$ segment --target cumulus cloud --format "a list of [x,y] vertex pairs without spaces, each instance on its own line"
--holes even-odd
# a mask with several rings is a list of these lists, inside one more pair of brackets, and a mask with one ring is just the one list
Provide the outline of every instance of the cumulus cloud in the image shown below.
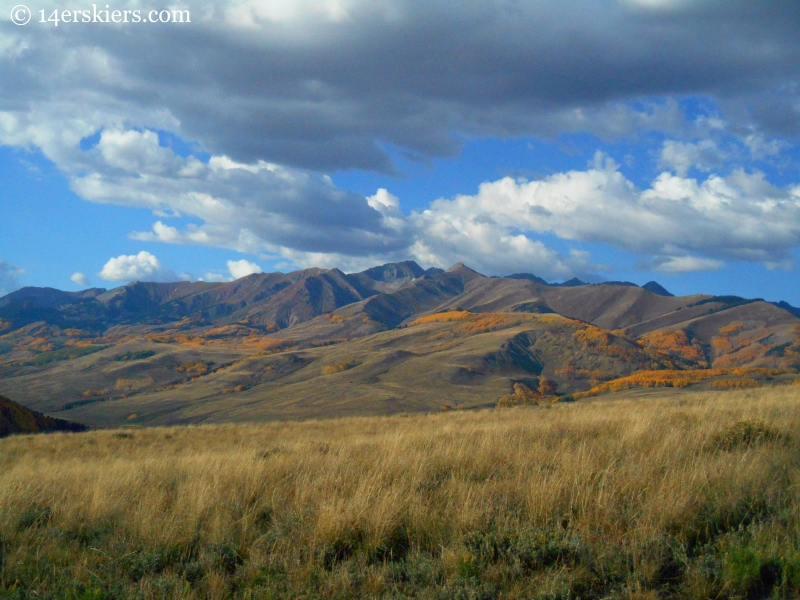
[[90,281],[88,277],[84,273],[80,272],[76,272],[71,275],[70,280],[74,283],[79,286],[87,287],[90,285]]
[[[689,125],[671,98],[692,94],[723,98],[736,120],[795,135],[800,129],[796,82],[800,72],[800,8],[795,4],[746,1],[641,0],[611,3],[600,0],[577,0],[571,3],[478,1],[458,4],[442,0],[420,3],[409,0],[341,0],[321,2],[186,1],[192,15],[192,28],[125,26],[125,36],[116,27],[16,28],[6,21],[0,25],[0,79],[16,83],[0,92],[0,140],[19,145],[37,145],[53,158],[80,160],[67,150],[83,137],[105,128],[100,150],[120,169],[169,170],[167,156],[139,146],[146,140],[122,129],[165,129],[201,143],[207,151],[245,163],[268,162],[323,171],[352,168],[393,171],[387,145],[425,156],[446,156],[455,153],[463,136],[554,135],[564,131],[589,131],[604,136],[626,135],[641,129],[679,133]],[[121,0],[117,8],[139,8],[136,0]],[[786,96],[775,106],[776,89]],[[43,1],[44,11],[58,3]],[[173,60],[188,55],[192,62]]]
[[0,297],[12,292],[19,288],[19,283],[18,278],[25,274],[25,270],[0,259]]
[[133,173],[137,175],[158,174],[175,171],[176,163],[180,162],[170,149],[159,146],[159,135],[152,131],[111,131],[107,130],[102,132],[97,148],[109,166]]
[[233,279],[237,279],[248,276],[248,275],[262,273],[263,271],[258,264],[243,259],[236,261],[231,260],[227,261],[227,267]]
[[702,257],[694,259],[674,258],[663,268],[676,270],[682,265],[688,267],[718,268],[720,260],[741,260],[769,263],[789,260],[791,249],[800,245],[800,186],[786,190],[772,186],[761,174],[736,171],[727,177],[713,175],[702,181],[666,173],[660,174],[646,190],[639,189],[619,171],[616,164],[599,154],[587,170],[559,173],[537,181],[522,182],[509,178],[482,184],[477,194],[437,200],[424,212],[411,216],[418,237],[412,249],[418,256],[436,264],[437,257],[474,256],[475,265],[482,261],[490,272],[497,272],[501,265],[491,262],[550,264],[552,276],[580,269],[573,257],[562,259],[527,235],[549,233],[567,240],[605,243],[633,253],[675,257]]
[[157,258],[149,252],[142,251],[135,255],[123,255],[109,259],[98,275],[102,280],[120,282],[143,281],[159,281],[164,282],[182,279],[171,270],[163,266]]
[[702,258],[691,256],[675,256],[671,257],[657,257],[653,262],[650,268],[658,272],[669,274],[677,274],[691,272],[717,270],[723,267],[723,263],[717,260]]
[[[281,247],[303,252],[338,252],[344,249],[351,255],[391,252],[406,247],[408,242],[398,207],[385,198],[371,200],[335,187],[326,176],[263,162],[248,165],[234,162],[226,157],[212,157],[207,165],[172,155],[172,174],[152,174],[146,177],[112,170],[104,170],[101,165],[91,174],[73,179],[72,188],[86,199],[98,202],[109,202],[145,208],[162,213],[172,212],[202,220],[202,225],[191,225],[182,231],[161,221],[156,222],[150,232],[136,232],[132,236],[136,240],[199,244],[229,248],[243,252],[280,252]],[[157,146],[157,138],[148,142]]]
[[[797,189],[777,189],[754,171],[709,176],[726,158],[726,147],[717,137],[734,131],[755,158],[776,156],[786,143],[771,136],[800,136],[800,37],[800,4],[743,1],[650,0],[550,2],[431,2],[351,0],[310,1],[188,0],[193,27],[128,27],[123,36],[116,27],[20,28],[0,21],[0,80],[15,82],[0,89],[0,144],[39,149],[69,177],[73,190],[86,199],[148,209],[159,217],[150,231],[133,232],[134,240],[213,246],[283,258],[297,265],[360,267],[410,256],[441,267],[463,259],[490,274],[529,269],[552,278],[603,268],[578,249],[557,251],[535,237],[549,233],[568,241],[605,243],[639,254],[670,258],[661,264],[686,265],[685,256],[704,261],[747,260],[785,266],[798,242]],[[336,188],[323,173],[343,168],[395,172],[388,148],[421,158],[455,155],[463,139],[586,132],[611,140],[649,130],[667,135],[658,160],[668,170],[642,190],[607,162],[525,183],[507,179],[484,184],[476,194],[436,200],[426,210],[404,215],[400,200],[384,189],[368,197]],[[177,277],[139,255],[109,260],[107,275],[124,279]],[[706,116],[689,121],[676,98],[699,94],[717,101],[726,117]],[[209,161],[176,155],[159,131],[197,142]],[[135,8],[136,0],[122,0],[115,8]],[[185,218],[181,224],[167,221],[171,215]],[[706,179],[689,178],[694,168]]]
[[695,143],[672,140],[665,141],[662,148],[659,162],[662,167],[672,168],[680,177],[685,177],[691,168],[695,168],[701,171],[708,172],[722,165],[726,157],[725,153],[717,146],[716,142],[710,139],[706,139]]
[[[143,177],[115,170],[99,169],[90,175],[73,178],[72,187],[86,199],[148,208],[162,214],[181,214],[201,221],[181,228],[157,220],[150,231],[131,234],[137,240],[206,245],[282,257],[299,266],[336,266],[355,270],[383,260],[414,258],[423,264],[445,267],[462,260],[491,275],[526,269],[554,279],[604,269],[581,251],[560,253],[535,238],[548,233],[565,240],[604,243],[641,255],[674,257],[661,270],[713,269],[723,260],[743,260],[775,265],[790,261],[791,249],[800,244],[800,187],[784,189],[771,185],[761,173],[737,170],[726,176],[711,174],[704,181],[668,171],[659,174],[647,189],[640,189],[624,176],[614,162],[599,152],[585,170],[570,171],[531,181],[506,178],[482,184],[476,194],[434,200],[426,210],[404,215],[398,198],[383,188],[368,198],[338,189],[324,176],[267,163],[242,164],[225,157],[212,157],[208,164],[193,165],[193,160],[172,156],[165,162],[174,174],[156,173]],[[709,145],[669,146],[676,171],[685,172],[699,155],[681,164],[679,155],[713,148]],[[681,257],[696,257],[691,265]]]

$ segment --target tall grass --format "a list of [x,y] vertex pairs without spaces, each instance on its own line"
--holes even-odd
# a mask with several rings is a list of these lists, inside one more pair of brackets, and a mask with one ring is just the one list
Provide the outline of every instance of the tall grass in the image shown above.
[[800,458],[797,436],[800,426],[800,390],[794,387],[667,396],[660,399],[603,401],[504,410],[295,423],[142,429],[14,437],[0,441],[0,598],[347,598],[351,597],[526,598],[794,597],[800,589]]

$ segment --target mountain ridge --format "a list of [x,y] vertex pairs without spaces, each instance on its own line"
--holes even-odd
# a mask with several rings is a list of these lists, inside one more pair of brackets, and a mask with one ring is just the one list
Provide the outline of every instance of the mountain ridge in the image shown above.
[[445,397],[464,407],[492,406],[501,396],[515,402],[541,387],[556,398],[585,393],[604,382],[645,372],[709,372],[714,384],[736,372],[759,374],[742,385],[789,377],[800,369],[800,319],[791,305],[733,296],[696,295],[675,297],[658,284],[640,286],[625,282],[586,283],[575,279],[554,285],[528,272],[489,278],[459,262],[447,269],[424,269],[410,260],[347,274],[338,269],[310,268],[289,273],[258,273],[230,282],[136,282],[112,290],[92,289],[80,293],[28,287],[0,301],[0,392],[24,398],[32,409],[96,425],[177,423],[354,414],[384,414],[407,410],[430,410]]

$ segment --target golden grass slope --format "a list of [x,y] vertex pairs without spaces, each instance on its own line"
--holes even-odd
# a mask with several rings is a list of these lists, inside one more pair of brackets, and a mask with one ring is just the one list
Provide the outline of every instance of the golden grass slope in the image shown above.
[[664,395],[644,401],[588,402],[536,408],[271,424],[134,429],[0,439],[0,597],[163,598],[698,598],[792,598],[800,591],[800,445],[800,388],[789,386],[768,390]]
[[[552,382],[551,395],[563,395],[591,388],[597,378],[606,380],[629,375],[640,369],[674,368],[671,358],[652,356],[633,342],[610,332],[556,315],[453,311],[420,318],[407,326],[335,344],[296,346],[273,352],[256,352],[131,341],[67,363],[55,363],[33,374],[0,380],[9,392],[37,397],[34,407],[94,425],[142,424],[154,425],[388,414],[403,412],[440,410],[444,406],[471,408],[492,406],[519,383],[538,389],[540,374]],[[143,351],[155,353],[141,360],[118,360],[119,356],[140,356]],[[108,396],[96,395],[107,390]]]
[[[651,331],[635,341],[627,330],[609,331],[584,322],[554,314],[472,312],[455,306],[446,311],[417,316],[396,328],[384,331],[362,312],[328,314],[271,335],[243,325],[193,329],[191,324],[165,327],[162,332],[121,328],[100,338],[86,337],[85,332],[33,325],[11,335],[20,358],[0,366],[0,390],[25,400],[32,409],[94,425],[111,426],[124,423],[155,425],[389,414],[455,407],[470,408],[576,398],[637,387],[698,385],[723,388],[770,383],[791,378],[800,366],[800,325],[764,326],[764,319],[730,323],[715,314],[680,328]],[[718,381],[740,368],[780,369],[782,376],[761,374],[753,382]],[[541,376],[548,381],[544,395],[539,392]],[[54,348],[35,354],[32,349],[50,345]],[[537,394],[517,393],[528,388]],[[87,346],[66,346],[73,341]]]

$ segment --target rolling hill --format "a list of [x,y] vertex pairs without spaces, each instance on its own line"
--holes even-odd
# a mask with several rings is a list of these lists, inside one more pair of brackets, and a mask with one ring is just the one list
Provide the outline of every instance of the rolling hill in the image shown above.
[[85,431],[87,427],[78,423],[50,417],[29,409],[3,396],[0,396],[0,438],[15,434],[43,433],[60,431],[67,432]]
[[25,398],[31,409],[96,425],[159,424],[287,419],[436,410],[566,400],[636,385],[741,387],[792,381],[800,365],[800,321],[793,306],[731,296],[700,295],[676,297],[654,281],[642,287],[624,281],[589,285],[576,279],[557,286],[527,272],[507,277],[486,277],[464,265],[426,271],[409,260],[348,275],[337,269],[260,274],[225,283],[134,283],[111,290],[94,289],[73,293],[44,288],[24,288],[0,299],[0,392]]

